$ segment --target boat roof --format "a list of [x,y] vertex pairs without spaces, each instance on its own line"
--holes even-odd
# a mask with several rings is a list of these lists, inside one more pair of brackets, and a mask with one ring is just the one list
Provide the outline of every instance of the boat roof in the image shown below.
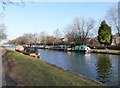
[[87,48],[89,46],[81,45],[80,46],[80,47]]

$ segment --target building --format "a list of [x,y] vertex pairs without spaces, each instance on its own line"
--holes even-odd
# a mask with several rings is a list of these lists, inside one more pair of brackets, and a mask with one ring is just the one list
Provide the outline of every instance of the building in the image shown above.
[[120,43],[120,38],[118,33],[114,34],[116,35],[113,35],[113,40],[111,45],[119,45]]

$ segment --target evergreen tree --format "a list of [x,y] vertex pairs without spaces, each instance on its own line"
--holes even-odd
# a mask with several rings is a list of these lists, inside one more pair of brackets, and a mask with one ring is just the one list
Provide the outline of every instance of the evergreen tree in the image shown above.
[[104,19],[103,22],[102,21],[98,31],[98,39],[101,44],[107,45],[111,45],[112,41],[112,37],[111,28],[105,21]]

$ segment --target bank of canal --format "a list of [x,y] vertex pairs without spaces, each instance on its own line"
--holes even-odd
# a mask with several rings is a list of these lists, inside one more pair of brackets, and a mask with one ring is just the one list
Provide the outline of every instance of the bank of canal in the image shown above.
[[118,55],[102,54],[97,54],[93,53],[89,54],[85,54],[70,52],[64,52],[49,50],[39,50],[41,54],[40,58],[45,61],[56,65],[60,67],[64,67],[65,70],[68,70],[74,73],[78,73],[83,75],[84,77],[91,78],[108,85],[118,85],[118,58],[120,58],[120,56]]
[[[41,54],[40,59],[50,63],[53,64],[58,65],[56,66],[62,67],[66,70],[68,70],[74,73],[78,73],[83,75],[83,76],[87,78],[91,78],[98,81],[108,85],[114,86],[118,85],[118,58],[120,58],[120,55],[103,54],[94,53],[86,54],[77,53],[71,52],[66,52],[50,50],[40,50],[42,49],[39,50]],[[14,50],[14,46],[12,49]]]
[[[102,85],[95,81],[90,79],[86,79],[83,77],[77,74],[73,74],[67,71],[66,71],[62,68],[58,67],[54,65],[52,65],[42,60],[36,59],[19,53],[11,50],[6,50],[7,52],[4,59],[3,58],[3,63],[5,76],[9,77],[14,83],[12,86],[102,86]],[[9,83],[9,86],[11,86],[11,85]]]

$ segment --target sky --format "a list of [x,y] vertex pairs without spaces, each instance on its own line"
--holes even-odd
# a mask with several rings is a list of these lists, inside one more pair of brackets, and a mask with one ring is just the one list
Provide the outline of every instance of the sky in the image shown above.
[[28,2],[23,4],[25,5],[21,7],[19,6],[9,5],[5,7],[4,16],[4,18],[3,19],[6,26],[6,32],[8,36],[8,40],[15,39],[15,38],[20,36],[24,34],[25,33],[39,33],[44,31],[45,32],[49,34],[49,35],[53,35],[54,31],[57,29],[58,29],[62,32],[64,31],[69,24],[71,24],[76,17],[85,18],[91,18],[95,19],[98,24],[100,20],[104,19],[105,15],[106,15],[106,11],[110,8],[115,6],[116,4],[117,6],[117,2],[38,2],[30,3]]

